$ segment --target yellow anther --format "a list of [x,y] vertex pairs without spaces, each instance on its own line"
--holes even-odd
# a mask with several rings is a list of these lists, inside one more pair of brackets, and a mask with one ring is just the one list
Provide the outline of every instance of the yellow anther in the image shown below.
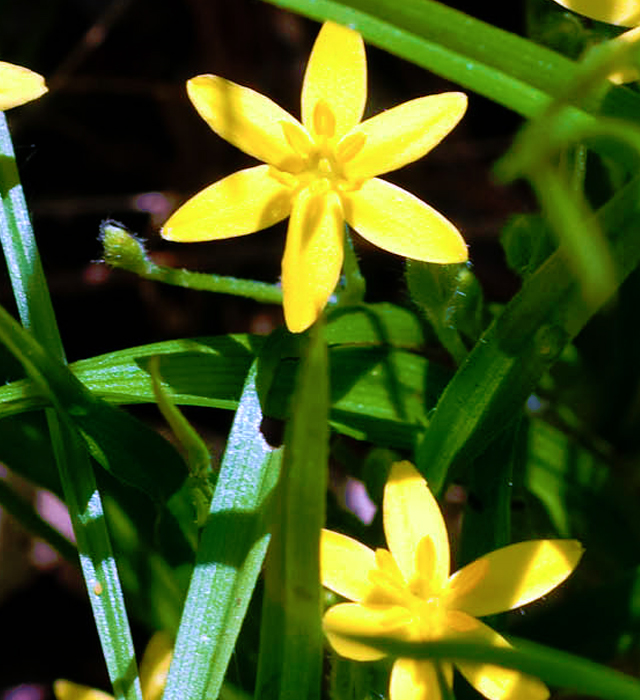
[[313,127],[316,134],[320,136],[324,136],[330,138],[334,136],[336,123],[335,117],[331,109],[325,101],[319,100],[316,104],[313,113]]
[[346,135],[338,144],[336,148],[336,157],[340,162],[345,163],[354,158],[362,149],[366,141],[366,136],[359,132]]
[[302,127],[292,122],[288,122],[283,120],[280,124],[287,141],[294,151],[301,156],[305,157],[309,155],[314,146],[313,141],[307,131]]

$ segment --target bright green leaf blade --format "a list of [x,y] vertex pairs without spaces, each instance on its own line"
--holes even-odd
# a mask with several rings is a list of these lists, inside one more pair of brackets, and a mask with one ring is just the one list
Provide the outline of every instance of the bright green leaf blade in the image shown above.
[[205,697],[217,697],[256,581],[262,565],[269,538],[266,528],[265,511],[279,475],[281,451],[268,446],[260,430],[263,416],[257,390],[258,364],[254,362],[249,372],[232,427],[206,524],[202,532],[197,558],[178,634],[172,663],[163,700],[200,700]]
[[470,642],[443,641],[419,643],[373,640],[369,638],[366,643],[386,651],[393,656],[403,656],[424,659],[451,659],[492,663],[515,669],[532,676],[538,677],[552,685],[577,691],[604,700],[640,700],[640,681],[604,666],[559,650],[553,649],[522,640],[509,639],[514,647],[498,647]]
[[[331,19],[358,30],[368,42],[415,63],[527,117],[537,116],[556,98],[565,98],[570,85],[577,73],[577,64],[543,46],[488,24],[433,0],[405,0],[401,3],[390,0],[267,0],[273,4],[298,12],[318,20]],[[618,87],[607,94],[602,105],[604,112],[638,122],[640,111],[640,97]],[[587,114],[576,108],[566,115],[567,123],[573,120],[583,122]],[[580,107],[590,112],[600,110],[600,100],[592,98]]]
[[93,455],[103,467],[125,482],[135,486],[163,503],[178,488],[186,476],[184,464],[170,444],[143,424],[125,413],[115,409],[93,395],[73,374],[68,367],[45,351],[30,334],[22,329],[19,325],[5,310],[0,308],[0,340],[25,365],[38,393],[47,400],[45,405],[51,405],[74,422],[88,442]]
[[[417,467],[425,475],[434,491],[441,489],[450,465],[464,454],[468,459],[479,452],[517,416],[542,375],[556,360],[564,347],[578,332],[596,311],[593,305],[587,306],[581,296],[580,287],[561,251],[557,251],[529,277],[520,291],[486,332],[442,394],[416,456]],[[636,177],[597,213],[598,225],[608,234],[611,256],[620,283],[640,262],[640,248],[637,244],[636,218],[640,213],[640,177]]]
[[141,692],[131,635],[119,578],[104,517],[102,502],[86,447],[69,419],[69,414],[61,407],[38,366],[43,361],[66,371],[64,352],[18,175],[12,143],[4,114],[0,113],[0,241],[8,264],[10,277],[22,321],[31,332],[24,330],[4,309],[0,308],[0,340],[22,365],[27,374],[44,392],[50,395],[54,409],[47,409],[46,416],[53,450],[77,542],[78,553],[109,675],[116,699],[141,700]]
[[[413,447],[426,424],[425,414],[433,405],[449,377],[449,371],[429,362],[414,351],[420,351],[425,341],[423,328],[414,313],[389,304],[377,304],[357,308],[335,310],[326,329],[332,379],[330,420],[333,428],[352,437],[369,440],[393,447]],[[94,395],[116,403],[155,402],[148,366],[153,355],[161,356],[163,380],[169,397],[177,404],[205,406],[229,409],[237,407],[244,378],[252,360],[265,342],[258,336],[226,336],[164,342],[125,350],[74,363],[71,367],[81,381]],[[279,418],[285,417],[298,361],[298,347],[291,346],[278,368],[276,380],[267,400],[268,415]],[[23,381],[0,387],[0,416],[7,416],[47,405],[31,383]]]
[[260,653],[255,698],[287,699],[293,697],[317,700],[320,696],[323,638],[321,626],[321,594],[319,564],[319,536],[325,521],[325,504],[327,483],[329,386],[327,349],[321,322],[317,322],[311,330],[308,347],[300,363],[291,405],[295,408],[286,427],[281,481],[277,493],[277,504],[266,574],[260,642]]

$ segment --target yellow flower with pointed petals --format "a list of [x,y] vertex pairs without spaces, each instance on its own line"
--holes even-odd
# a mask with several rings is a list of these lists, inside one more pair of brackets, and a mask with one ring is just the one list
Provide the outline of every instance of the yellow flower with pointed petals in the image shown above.
[[[140,665],[139,671],[142,696],[144,700],[160,700],[165,686],[172,656],[172,643],[167,633],[159,632],[152,637],[146,649]],[[113,696],[102,691],[70,682],[66,680],[57,680],[54,684],[54,693],[57,700],[113,700]]]
[[[635,28],[625,32],[612,41],[632,42],[640,40],[640,0],[554,0],[559,4],[572,11],[598,21],[624,27],[632,27]],[[634,68],[624,68],[609,76],[610,80],[617,84],[638,80],[639,76],[638,70]]]
[[42,76],[24,67],[0,61],[0,112],[36,99],[48,91]]
[[[323,627],[330,643],[339,654],[353,660],[368,661],[383,658],[385,654],[360,642],[351,641],[353,636],[395,637],[403,641],[424,641],[462,638],[500,646],[509,645],[506,640],[476,618],[516,608],[543,596],[564,581],[577,565],[583,550],[579,542],[572,540],[539,540],[514,544],[487,554],[450,576],[450,548],[445,524],[437,503],[424,480],[409,462],[394,463],[384,491],[383,522],[389,549],[372,550],[350,537],[328,530],[322,532],[320,549],[322,584],[352,602],[335,605],[324,614]],[[537,679],[495,665],[457,661],[455,665],[478,691],[491,700],[542,700],[548,697],[547,687]],[[436,664],[427,660],[398,658],[392,667],[389,700],[438,700],[442,697]],[[442,662],[441,669],[445,680],[451,686],[453,675],[453,663]]]
[[265,164],[233,173],[196,194],[171,216],[160,233],[166,240],[190,242],[229,238],[253,233],[290,217],[282,268],[283,305],[287,327],[298,333],[309,327],[321,313],[338,282],[342,268],[345,221],[363,237],[389,252],[419,260],[438,263],[464,262],[467,258],[467,247],[455,226],[431,207],[403,189],[377,177],[422,157],[442,140],[460,120],[466,110],[467,96],[456,91],[415,99],[361,122],[367,94],[366,57],[361,35],[329,21],[323,25],[312,51],[303,81],[300,122],[268,98],[252,90],[213,75],[200,75],[187,82],[188,95],[199,113],[217,134]]

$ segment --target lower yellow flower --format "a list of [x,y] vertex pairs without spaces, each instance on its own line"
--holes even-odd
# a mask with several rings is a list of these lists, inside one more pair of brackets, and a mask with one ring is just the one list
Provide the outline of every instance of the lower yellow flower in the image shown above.
[[[394,637],[403,641],[461,639],[508,647],[505,639],[476,618],[520,607],[546,594],[565,580],[576,566],[583,552],[581,544],[574,540],[539,540],[514,544],[487,554],[450,576],[450,548],[445,524],[439,508],[425,481],[409,462],[401,462],[393,465],[384,493],[383,522],[389,549],[372,550],[352,538],[323,529],[321,540],[321,574],[323,586],[354,602],[338,604],[327,611],[322,622],[330,644],[341,655],[354,660],[367,661],[383,658],[384,654],[374,648],[352,640],[354,636]],[[488,664],[456,661],[456,666],[478,691],[491,700],[543,700],[549,696],[546,686],[538,680],[515,671]],[[401,658],[394,662],[390,684],[390,700],[438,700],[441,696],[437,667],[432,661]],[[441,666],[444,680],[451,686],[453,675],[453,664],[445,661]]]
[[0,112],[36,99],[48,91],[42,76],[24,67],[0,61]]
[[[159,632],[152,637],[146,649],[140,665],[140,678],[142,695],[145,700],[160,700],[165,686],[172,656],[172,643],[167,633]],[[57,680],[54,684],[54,693],[57,700],[113,700],[113,696],[101,691],[64,680]]]

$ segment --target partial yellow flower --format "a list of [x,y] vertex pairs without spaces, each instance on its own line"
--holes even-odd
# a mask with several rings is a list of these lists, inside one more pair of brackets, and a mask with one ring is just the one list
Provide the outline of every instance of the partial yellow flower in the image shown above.
[[[640,0],[554,0],[559,4],[572,11],[598,21],[625,27],[635,27],[633,29],[624,33],[612,41],[631,42],[640,40]],[[609,76],[610,80],[617,84],[638,80],[639,74],[635,68],[625,68]]]
[[633,27],[640,24],[640,2],[637,0],[554,0],[559,4],[572,11],[598,21],[621,26]]
[[[476,618],[520,607],[546,594],[565,580],[576,566],[583,552],[581,544],[574,540],[539,540],[514,544],[485,555],[451,575],[449,541],[442,514],[425,481],[408,461],[393,464],[384,492],[383,521],[389,549],[372,550],[350,537],[324,529],[320,541],[322,585],[353,602],[334,605],[324,614],[323,627],[331,645],[341,655],[361,662],[383,658],[384,654],[372,647],[352,640],[354,636],[394,637],[402,641],[456,640],[477,641],[499,646],[509,646],[504,638]],[[478,691],[491,700],[544,700],[549,694],[545,685],[537,679],[495,665],[457,661],[456,666]],[[394,662],[390,683],[390,700],[439,700],[442,696],[435,662],[400,657]],[[444,680],[451,686],[453,676],[452,662],[442,662],[440,666]]]
[[[144,653],[139,670],[142,695],[144,700],[160,700],[166,683],[172,656],[172,645],[171,640],[165,632],[159,632],[152,637]],[[65,680],[57,680],[54,684],[54,693],[57,700],[113,700],[113,696],[101,691]]]
[[160,232],[165,239],[188,242],[222,239],[250,234],[290,217],[282,268],[282,280],[285,320],[290,331],[302,332],[317,319],[337,285],[342,268],[345,221],[366,239],[389,252],[419,260],[438,263],[451,263],[467,261],[467,247],[455,226],[431,207],[408,192],[378,177],[424,156],[454,128],[466,111],[467,99],[463,93],[452,92],[415,99],[361,122],[367,95],[366,57],[362,37],[354,31],[327,21],[322,27],[309,58],[302,89],[300,122],[268,98],[248,88],[213,75],[200,75],[187,82],[188,95],[199,113],[217,134],[265,164],[233,173],[196,194],[172,215]]
[[0,61],[0,111],[4,111],[13,107],[18,106],[38,98],[46,93],[48,89],[42,76],[24,67]]

